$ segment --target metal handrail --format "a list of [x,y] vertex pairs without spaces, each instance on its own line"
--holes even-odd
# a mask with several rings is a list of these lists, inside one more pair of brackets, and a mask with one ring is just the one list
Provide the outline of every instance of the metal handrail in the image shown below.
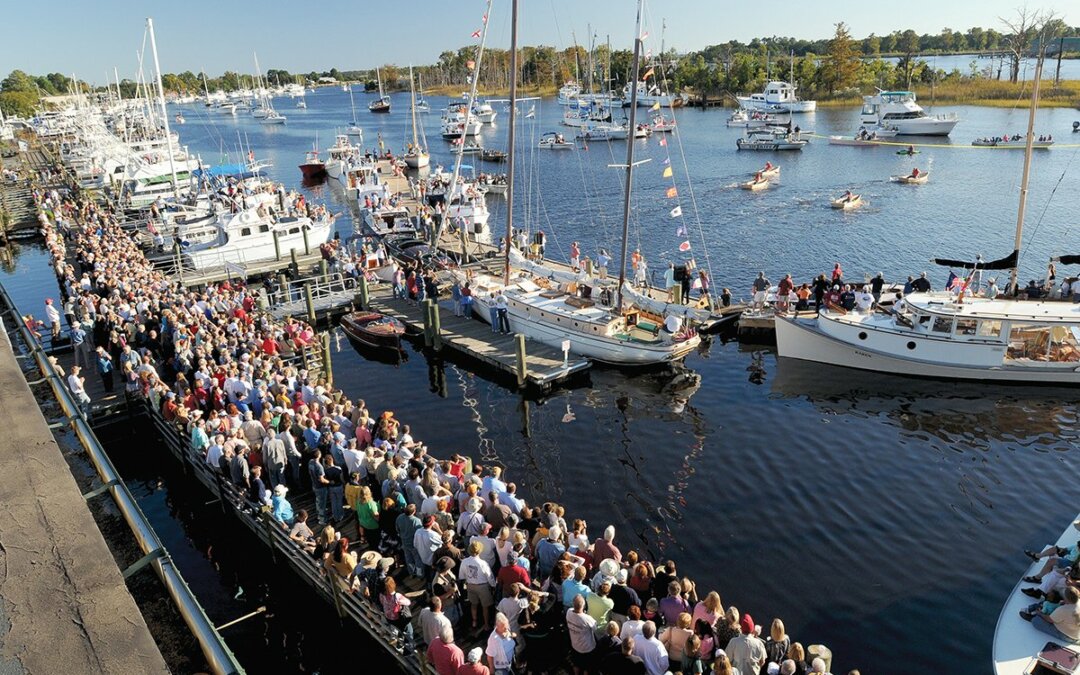
[[[39,370],[48,383],[62,410],[70,421],[71,426],[132,532],[143,554],[152,557],[150,564],[154,569],[199,645],[213,672],[222,675],[240,674],[245,672],[209,619],[130,491],[119,475],[88,423],[85,413],[76,401],[40,346],[22,321],[17,321],[17,330],[33,357]],[[21,316],[4,286],[0,283],[0,301]]]

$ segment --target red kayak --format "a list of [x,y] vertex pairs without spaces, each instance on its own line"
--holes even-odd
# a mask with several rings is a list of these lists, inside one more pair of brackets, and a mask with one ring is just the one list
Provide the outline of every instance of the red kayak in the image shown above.
[[351,338],[365,345],[376,348],[400,349],[400,340],[406,329],[400,321],[392,317],[377,312],[361,311],[351,313],[342,317],[340,325],[344,332]]

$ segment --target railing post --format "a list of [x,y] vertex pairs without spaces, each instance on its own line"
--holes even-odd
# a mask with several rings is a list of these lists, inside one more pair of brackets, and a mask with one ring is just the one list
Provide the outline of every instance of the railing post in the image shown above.
[[272,559],[276,567],[278,563],[278,557],[276,548],[274,544],[274,538],[272,529],[274,526],[275,522],[272,517],[266,514],[261,514],[262,520],[263,520],[266,532],[267,544],[271,551]]
[[527,364],[525,335],[519,333],[515,335],[516,347],[517,382],[519,387],[525,384],[527,377]]

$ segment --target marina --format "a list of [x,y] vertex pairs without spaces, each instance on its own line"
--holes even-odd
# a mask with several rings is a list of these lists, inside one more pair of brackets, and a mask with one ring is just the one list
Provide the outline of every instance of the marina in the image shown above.
[[[344,672],[356,665],[326,648],[352,643],[371,667],[385,672],[442,673],[427,627],[435,597],[429,569],[445,554],[455,567],[467,564],[451,547],[417,563],[426,515],[443,531],[461,531],[474,505],[464,486],[476,482],[479,516],[515,536],[524,503],[544,509],[522,552],[537,587],[563,591],[540,551],[556,522],[597,586],[582,592],[593,599],[628,556],[694,581],[687,613],[712,590],[769,640],[773,618],[828,672],[1024,672],[1067,667],[1070,655],[1045,643],[1063,637],[1026,622],[1046,568],[1021,556],[1073,557],[1075,504],[1050,489],[1044,477],[1075,471],[1078,408],[1072,403],[1080,336],[1074,329],[1075,238],[1069,215],[1077,209],[1069,109],[938,106],[895,83],[858,106],[817,105],[825,90],[760,78],[744,98],[760,128],[731,127],[728,110],[683,109],[693,95],[658,78],[660,63],[633,57],[610,94],[576,72],[557,97],[480,92],[475,84],[490,61],[514,73],[521,64],[504,61],[506,26],[516,26],[497,4],[498,28],[490,40],[485,13],[470,70],[471,93],[443,96],[438,71],[422,66],[426,93],[415,87],[413,70],[373,64],[371,82],[308,87],[270,69],[249,95],[158,102],[150,93],[146,107],[84,96],[62,115],[49,113],[20,127],[3,204],[26,234],[0,256],[4,319],[45,421],[98,437],[123,476],[103,478],[92,494],[118,493],[121,484],[162,534],[141,565],[167,560],[190,581],[198,646],[182,660],[163,649],[170,670]],[[159,166],[125,170],[136,177],[106,189],[89,168],[123,152],[97,131],[146,115],[177,126],[136,142]],[[524,630],[517,655],[536,671],[573,672],[563,597],[534,596],[554,622],[555,640]],[[487,605],[462,583],[453,635],[463,655],[479,647],[483,662],[491,627],[469,626],[470,610]],[[559,126],[575,101],[609,105],[622,121],[586,120],[580,130]],[[413,610],[403,623],[381,597],[380,558]],[[312,557],[303,538],[289,537],[304,508],[314,535],[325,536]],[[45,380],[71,407],[57,423],[39,393]],[[368,487],[389,516],[370,526],[359,494]],[[271,429],[297,447],[277,472]],[[594,557],[613,539],[623,555],[609,574]],[[187,170],[214,156],[222,169],[188,184]],[[234,462],[206,459],[250,446],[240,479]],[[639,26],[632,44],[638,52],[664,54]],[[912,124],[934,125],[928,137],[893,127],[901,113]],[[516,519],[482,502],[495,492]],[[84,385],[67,378],[82,363]]]

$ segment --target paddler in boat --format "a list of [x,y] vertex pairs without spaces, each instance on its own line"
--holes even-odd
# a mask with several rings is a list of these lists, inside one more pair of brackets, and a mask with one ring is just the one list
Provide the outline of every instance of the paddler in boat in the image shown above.
[[844,193],[843,197],[843,201],[846,202],[851,202],[853,198],[853,193],[849,190],[848,190]]
[[763,182],[763,176],[761,171],[759,171],[755,173],[754,182],[755,184]]
[[914,155],[916,151],[915,150],[913,145],[909,145],[906,152],[909,156]]
[[920,175],[920,171],[917,167],[913,169],[911,173],[908,177],[912,179],[917,179]]
[[772,170],[773,166],[770,161],[767,161],[765,166],[764,169],[765,172]]

